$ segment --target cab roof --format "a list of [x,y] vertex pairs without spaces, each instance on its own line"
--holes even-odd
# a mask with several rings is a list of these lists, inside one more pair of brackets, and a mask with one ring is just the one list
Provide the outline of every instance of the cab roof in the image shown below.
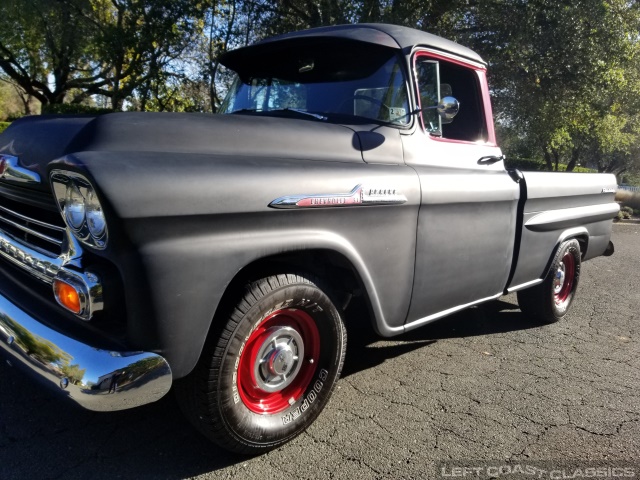
[[228,52],[222,55],[220,61],[224,65],[237,71],[245,60],[257,54],[256,50],[267,52],[273,47],[281,47],[297,40],[320,41],[324,39],[328,39],[364,42],[390,48],[402,50],[407,53],[415,46],[421,46],[449,53],[478,63],[485,64],[483,60],[477,53],[470,49],[454,42],[426,32],[406,27],[388,24],[352,24],[315,28],[281,35],[265,39],[253,45]]

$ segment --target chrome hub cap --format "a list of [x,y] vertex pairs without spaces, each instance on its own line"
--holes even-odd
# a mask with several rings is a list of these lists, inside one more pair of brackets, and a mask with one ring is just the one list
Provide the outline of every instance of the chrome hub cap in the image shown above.
[[256,385],[261,389],[267,392],[276,392],[282,390],[292,383],[300,369],[304,358],[304,344],[301,335],[294,329],[290,327],[273,327],[259,349],[253,369]]
[[561,263],[556,273],[554,281],[554,292],[556,295],[559,294],[563,287],[565,282],[565,267],[563,263]]

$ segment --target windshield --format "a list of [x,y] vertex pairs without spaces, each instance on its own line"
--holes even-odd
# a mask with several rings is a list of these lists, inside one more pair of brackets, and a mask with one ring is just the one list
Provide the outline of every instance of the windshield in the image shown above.
[[276,112],[315,113],[317,118],[349,115],[378,122],[404,125],[410,121],[406,81],[399,55],[393,49],[357,42],[344,42],[338,45],[327,44],[276,50],[270,55],[262,55],[247,59],[243,65],[220,109],[221,113],[245,112],[266,114]]

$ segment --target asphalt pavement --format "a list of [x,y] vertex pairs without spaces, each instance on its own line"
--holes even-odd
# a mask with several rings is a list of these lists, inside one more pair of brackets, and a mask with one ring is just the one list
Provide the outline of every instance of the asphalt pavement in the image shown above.
[[306,432],[280,449],[255,458],[232,455],[208,443],[182,418],[172,394],[152,405],[115,413],[91,413],[51,397],[3,362],[0,366],[0,480],[88,478],[96,479],[139,478],[168,479],[364,479],[517,478],[578,478],[640,478],[640,225],[615,225],[612,238],[617,250],[611,258],[600,257],[584,264],[578,294],[569,314],[560,323],[544,326],[532,324],[519,311],[514,295],[454,315],[400,337],[384,341],[362,330],[351,330],[344,374],[326,410]]

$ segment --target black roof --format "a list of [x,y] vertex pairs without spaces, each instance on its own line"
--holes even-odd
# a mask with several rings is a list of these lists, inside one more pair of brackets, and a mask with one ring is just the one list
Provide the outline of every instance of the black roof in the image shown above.
[[472,50],[454,42],[426,32],[406,27],[387,24],[353,24],[314,28],[272,37],[261,41],[253,45],[228,52],[221,57],[221,63],[234,69],[239,65],[248,54],[256,49],[262,49],[288,42],[295,39],[318,39],[327,38],[351,40],[376,44],[382,46],[408,51],[416,45],[427,47],[449,53],[480,63],[485,64],[481,57]]

